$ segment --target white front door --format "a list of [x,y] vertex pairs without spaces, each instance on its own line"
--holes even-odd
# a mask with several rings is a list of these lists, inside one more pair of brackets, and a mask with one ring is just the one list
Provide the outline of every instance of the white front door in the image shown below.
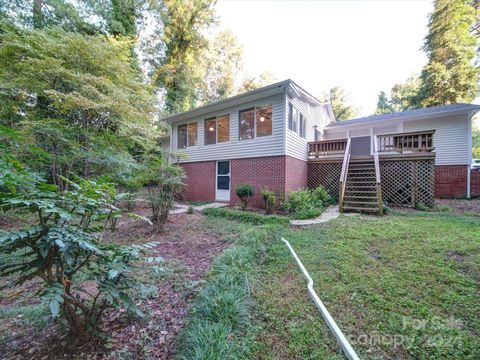
[[230,161],[218,161],[216,165],[216,201],[230,201]]

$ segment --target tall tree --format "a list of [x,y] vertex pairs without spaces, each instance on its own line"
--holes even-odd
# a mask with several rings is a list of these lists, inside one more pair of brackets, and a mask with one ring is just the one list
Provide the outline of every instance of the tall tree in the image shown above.
[[321,94],[319,98],[323,101],[330,101],[335,115],[336,120],[346,120],[354,118],[358,115],[358,108],[355,106],[349,104],[348,94],[347,94],[346,90],[339,86],[336,86],[329,90],[328,92]]
[[164,28],[163,34],[164,52],[159,66],[153,75],[153,80],[164,92],[165,111],[169,113],[181,112],[195,106],[198,98],[198,90],[202,81],[201,62],[199,58],[209,43],[202,32],[215,22],[214,10],[215,0],[164,0],[160,12]]
[[242,93],[257,89],[264,86],[270,85],[276,81],[276,77],[271,71],[265,71],[258,76],[250,75],[245,75],[241,81],[240,87],[237,92]]
[[470,31],[476,20],[476,11],[471,1],[465,0],[436,0],[434,10],[429,19],[429,32],[425,40],[424,49],[428,57],[428,62],[421,73],[422,85],[420,94],[422,106],[430,106],[472,101],[478,93],[479,69],[474,63],[477,47],[477,39]]
[[206,103],[226,98],[233,95],[236,90],[236,81],[241,67],[242,53],[242,48],[232,31],[226,30],[218,33],[210,44],[203,57],[204,71],[203,82],[199,99],[201,103]]
[[375,113],[377,115],[394,112],[394,110],[387,95],[385,91],[381,91],[378,96],[377,107]]

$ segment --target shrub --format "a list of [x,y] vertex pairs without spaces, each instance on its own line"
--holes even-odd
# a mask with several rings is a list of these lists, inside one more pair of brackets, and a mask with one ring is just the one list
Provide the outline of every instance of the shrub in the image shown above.
[[192,214],[194,213],[194,209],[193,206],[189,206],[187,209],[187,213],[186,211],[187,214]]
[[315,217],[320,215],[324,206],[330,204],[332,200],[330,196],[322,186],[320,186],[314,190],[304,189],[290,192],[288,200],[283,204],[287,212],[294,217],[300,219],[306,219]]
[[152,212],[152,220],[154,227],[157,231],[162,231],[167,220],[170,209],[172,208],[174,199],[182,191],[185,186],[183,182],[185,174],[181,167],[174,165],[167,164],[161,159],[154,159],[147,164],[146,169],[140,174],[143,184],[147,187],[148,193],[148,199]]
[[272,191],[266,190],[262,190],[261,195],[264,202],[266,213],[268,215],[273,214],[274,211],[276,206],[276,196],[274,192]]
[[233,210],[222,208],[210,208],[208,209],[204,209],[202,213],[209,216],[219,217],[251,223],[256,225],[263,224],[268,224],[289,225],[289,218],[275,215],[263,215],[251,212]]
[[252,186],[248,184],[241,184],[237,186],[236,190],[236,194],[241,201],[242,203],[242,209],[246,211],[249,202],[251,198],[252,198],[254,194],[254,190]]
[[[66,179],[71,190],[60,192],[56,186],[47,184],[31,179],[30,189],[22,192],[0,191],[0,211],[28,211],[37,216],[36,222],[27,228],[4,233],[0,238],[0,252],[4,254],[16,253],[23,258],[20,262],[9,262],[0,266],[0,277],[15,275],[15,280],[9,286],[15,286],[34,279],[39,279],[41,290],[35,294],[47,303],[53,317],[62,316],[67,322],[74,337],[88,337],[102,316],[106,308],[122,306],[134,313],[141,314],[133,301],[127,294],[127,289],[136,288],[138,284],[131,276],[132,268],[131,261],[138,257],[141,251],[141,246],[122,247],[114,244],[102,244],[100,238],[110,219],[118,213],[118,209],[112,204],[115,198],[115,191],[111,184],[86,180],[80,180],[75,183]],[[96,291],[85,292],[81,286],[84,278],[96,280]]]

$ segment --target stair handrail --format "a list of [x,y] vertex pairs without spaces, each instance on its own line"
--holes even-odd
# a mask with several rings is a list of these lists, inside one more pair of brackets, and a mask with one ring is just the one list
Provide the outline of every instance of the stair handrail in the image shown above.
[[339,210],[342,214],[343,212],[343,204],[347,178],[348,170],[351,154],[351,138],[347,138],[347,144],[346,144],[344,156],[340,178],[339,187]]
[[379,153],[378,140],[377,135],[374,135],[374,162],[375,166],[376,186],[377,198],[378,208],[378,212],[381,217],[383,214],[383,205],[382,194],[381,181],[380,170]]

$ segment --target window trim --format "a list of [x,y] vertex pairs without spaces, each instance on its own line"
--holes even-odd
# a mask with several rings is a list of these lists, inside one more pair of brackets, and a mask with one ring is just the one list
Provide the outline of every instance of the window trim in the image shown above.
[[[199,128],[198,121],[196,122],[191,122],[177,125],[177,149],[179,150],[195,147],[199,146],[198,145],[198,132]],[[190,138],[188,130],[188,126],[190,125],[194,125],[195,123],[197,128],[196,135],[196,144],[194,145],[189,146],[189,142]],[[181,127],[182,126],[186,126],[186,142],[185,147],[179,147],[179,127]]]
[[[231,140],[231,118],[230,113],[224,113],[226,114],[217,115],[206,118],[204,118],[204,145],[207,146],[229,143]],[[229,130],[228,139],[227,141],[219,142],[218,139],[219,134],[218,130],[219,126],[219,118],[223,118],[221,117],[228,117],[228,126]],[[207,130],[205,126],[207,121],[208,120],[213,121],[214,118],[215,120],[215,142],[210,144],[207,144],[205,140],[206,140],[206,132]]]
[[298,113],[300,114],[299,121],[299,134],[298,134],[301,138],[306,139],[307,120],[307,118],[300,112]]
[[[258,103],[252,106],[242,109],[238,110],[238,141],[249,141],[257,139],[262,139],[272,137],[274,134],[274,111],[273,100],[272,102],[268,102]],[[264,107],[266,106],[271,106],[272,110],[272,120],[271,118],[272,125],[272,129],[271,133],[267,135],[263,135],[259,137],[257,134],[257,121],[256,116],[257,108]],[[240,126],[241,119],[240,117],[240,113],[246,111],[252,110],[253,109],[254,116],[253,120],[254,124],[254,135],[255,136],[250,139],[241,139]]]

